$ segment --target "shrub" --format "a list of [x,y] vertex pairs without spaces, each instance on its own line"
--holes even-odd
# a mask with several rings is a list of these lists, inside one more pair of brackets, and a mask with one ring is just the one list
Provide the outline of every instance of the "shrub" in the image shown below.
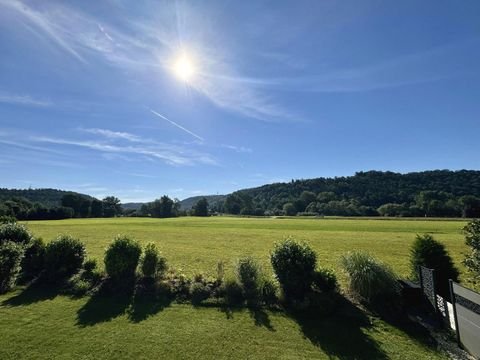
[[94,272],[97,268],[97,263],[96,259],[90,258],[86,260],[83,265],[83,268],[86,273],[90,273]]
[[262,296],[263,302],[267,305],[272,305],[276,303],[277,299],[277,286],[276,282],[270,279],[266,279],[263,281],[262,288]]
[[398,295],[399,290],[399,286],[395,275],[390,268],[367,253],[361,252],[353,252],[342,257],[342,265],[349,277],[349,288],[353,295],[362,300],[368,303],[373,304],[383,300],[389,300]]
[[7,241],[0,245],[0,293],[3,293],[9,290],[15,285],[16,281],[21,269],[21,261],[24,255],[24,248],[19,244],[9,241]]
[[234,279],[227,279],[222,285],[221,291],[224,295],[226,303],[230,305],[240,305],[242,304],[244,300],[243,295],[243,290],[240,284]]
[[257,261],[251,257],[244,257],[239,259],[236,265],[235,270],[236,277],[238,282],[242,288],[244,297],[250,305],[257,303],[260,298],[262,285],[262,279],[261,270],[259,265]]
[[418,280],[418,267],[423,266],[435,270],[436,285],[436,289],[439,294],[445,297],[449,297],[449,285],[448,280],[451,279],[455,281],[458,281],[459,272],[455,267],[451,258],[446,250],[444,245],[434,239],[431,235],[426,234],[424,235],[417,235],[410,251],[410,257],[411,269],[413,277]]
[[76,297],[80,297],[86,295],[88,292],[92,287],[92,283],[78,274],[69,279],[68,288],[66,289],[66,293]]
[[42,238],[34,238],[30,245],[26,248],[25,255],[22,262],[22,267],[23,277],[26,279],[31,279],[36,277],[40,275],[44,268],[45,264],[45,258],[46,246]]
[[127,281],[133,279],[138,265],[142,250],[138,242],[126,236],[117,236],[106,250],[104,259],[105,269],[110,278],[115,282],[118,282],[126,279]]
[[45,253],[45,268],[47,279],[50,281],[58,281],[63,279],[76,273],[81,269],[86,256],[86,252],[84,244],[79,239],[66,235],[61,235],[46,245]]
[[16,218],[12,216],[7,215],[3,215],[1,216],[0,217],[0,224],[16,223]]
[[211,294],[211,290],[208,286],[201,282],[193,282],[190,287],[190,292],[191,300],[194,305],[198,305],[199,304],[203,301],[209,298]]
[[1,225],[0,226],[0,244],[6,241],[10,241],[24,245],[26,245],[31,241],[32,237],[31,233],[28,230],[24,225],[15,223],[6,223]]
[[322,268],[315,271],[313,275],[313,286],[318,290],[323,292],[332,291],[336,289],[338,285],[336,276],[333,270],[324,268]]
[[166,259],[161,256],[154,243],[148,243],[145,248],[144,254],[141,261],[141,267],[143,275],[148,278],[155,278],[159,274],[164,273],[167,267]]
[[471,248],[470,254],[467,255],[464,261],[464,264],[475,277],[480,277],[480,220],[476,219],[469,222],[463,229],[465,235],[466,241],[466,245]]
[[287,300],[290,299],[302,299],[310,289],[316,264],[316,254],[307,244],[298,242],[290,237],[276,244],[271,255],[271,263],[276,276]]

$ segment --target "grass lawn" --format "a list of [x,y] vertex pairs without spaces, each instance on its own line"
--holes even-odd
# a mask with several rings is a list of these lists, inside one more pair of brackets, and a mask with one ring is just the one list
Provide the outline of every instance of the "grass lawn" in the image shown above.
[[[368,316],[346,301],[337,313],[327,317],[313,315],[303,316],[276,311],[227,310],[216,307],[173,304],[165,307],[153,302],[137,302],[130,299],[87,298],[74,299],[49,291],[19,289],[0,297],[0,359],[102,358],[123,359],[139,358],[218,359],[226,358],[291,359],[357,358],[368,359],[420,359],[443,358],[415,329],[398,329],[378,319]],[[206,218],[148,219],[137,218],[68,220],[32,222],[28,224],[33,233],[48,241],[60,233],[68,233],[78,237],[86,243],[89,255],[101,261],[105,247],[116,234],[129,234],[143,243],[155,241],[173,267],[184,269],[188,275],[198,271],[214,274],[218,259],[230,264],[240,255],[253,255],[258,257],[269,272],[268,256],[274,242],[288,235],[307,240],[318,253],[319,264],[339,270],[338,261],[341,255],[350,250],[361,249],[367,250],[390,265],[402,276],[407,276],[409,246],[417,233],[431,233],[445,244],[461,269],[460,262],[466,249],[461,232],[463,221],[332,219],[248,219],[228,217]],[[338,272],[342,283],[345,278]]]

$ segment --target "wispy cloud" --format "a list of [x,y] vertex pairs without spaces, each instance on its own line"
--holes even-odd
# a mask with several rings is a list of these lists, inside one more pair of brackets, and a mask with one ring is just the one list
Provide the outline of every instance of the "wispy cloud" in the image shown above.
[[[0,5],[9,10],[9,18],[15,18],[26,26],[35,29],[35,36],[40,36],[56,45],[70,55],[82,62],[92,62],[96,60],[92,56],[99,56],[112,65],[132,72],[157,71],[170,72],[170,59],[182,50],[183,39],[188,36],[199,70],[195,80],[189,86],[206,97],[217,106],[249,117],[267,121],[290,120],[297,120],[300,118],[276,102],[272,95],[245,82],[233,80],[246,76],[239,73],[232,61],[228,61],[223,45],[216,32],[212,30],[207,34],[199,29],[203,27],[201,14],[187,4],[166,6],[158,16],[163,16],[160,20],[153,17],[144,17],[138,20],[131,16],[117,19],[121,27],[100,22],[96,17],[64,4],[44,2],[32,5],[16,0],[0,0]],[[179,17],[185,21],[177,23]]]
[[87,129],[80,128],[81,131],[102,136],[111,139],[122,139],[127,140],[133,142],[140,142],[142,139],[138,136],[130,133],[124,132],[119,132],[106,129],[92,128],[85,128]]
[[201,141],[204,141],[204,138],[187,129],[179,124],[171,120],[157,112],[151,109],[150,108],[150,112],[158,117],[159,117],[166,121],[185,132],[191,135]]
[[151,159],[161,160],[166,163],[172,165],[187,165],[202,164],[215,165],[218,163],[210,155],[198,152],[194,150],[182,148],[174,145],[157,142],[150,142],[140,145],[121,145],[92,140],[76,140],[46,137],[31,137],[30,140],[35,142],[78,147],[93,150],[102,153],[106,153],[142,156]]
[[54,105],[49,101],[34,98],[28,95],[24,95],[8,94],[0,93],[0,103],[4,103],[16,105],[32,106],[39,107],[48,107]]
[[224,144],[220,145],[220,147],[228,149],[234,151],[238,153],[251,153],[254,151],[250,148],[241,146],[237,146],[231,145]]

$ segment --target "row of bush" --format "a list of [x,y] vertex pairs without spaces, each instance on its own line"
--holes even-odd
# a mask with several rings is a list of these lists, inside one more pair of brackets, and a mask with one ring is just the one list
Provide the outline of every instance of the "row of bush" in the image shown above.
[[[75,295],[82,295],[105,286],[116,292],[135,290],[198,304],[210,298],[223,299],[227,304],[255,306],[264,304],[271,305],[280,302],[303,306],[314,305],[327,294],[334,294],[338,287],[336,275],[332,270],[318,267],[316,254],[309,245],[290,237],[276,244],[270,256],[274,277],[268,277],[258,261],[251,257],[242,257],[236,261],[233,273],[226,277],[223,262],[218,263],[216,278],[198,274],[191,278],[168,267],[166,260],[152,242],[143,247],[135,240],[126,236],[117,236],[105,251],[104,262],[105,273],[98,270],[96,260],[88,259],[84,244],[79,240],[68,235],[61,235],[47,244],[32,235],[25,226],[12,222],[0,225],[0,292],[7,292],[20,280],[35,280],[39,282],[61,284],[65,290]],[[341,264],[348,277],[348,288],[351,295],[368,305],[398,305],[400,288],[395,274],[388,266],[365,252],[351,252],[342,257]],[[443,245],[429,235],[417,236],[411,251],[411,262],[413,277],[417,274],[416,268],[421,265],[436,269],[439,292],[444,295],[449,278],[458,280],[458,272]]]

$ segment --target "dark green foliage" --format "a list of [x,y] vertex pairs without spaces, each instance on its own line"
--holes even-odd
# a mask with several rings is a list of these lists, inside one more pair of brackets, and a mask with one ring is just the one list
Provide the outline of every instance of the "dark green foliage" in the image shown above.
[[45,264],[45,260],[46,246],[42,238],[34,238],[31,243],[27,246],[24,257],[22,263],[22,267],[23,277],[26,279],[32,279],[40,275],[44,268]]
[[95,199],[93,199],[90,206],[90,213],[91,217],[98,218],[103,217],[104,215],[103,206],[103,202],[99,200]]
[[150,243],[145,246],[144,254],[141,260],[141,267],[143,275],[148,278],[155,278],[156,276],[165,272],[167,268],[166,259],[162,257],[160,253],[156,247],[154,243]]
[[11,241],[25,246],[28,245],[32,238],[32,235],[24,225],[15,223],[8,223],[0,225],[0,244],[6,241]]
[[1,217],[0,215],[0,225],[3,224],[11,223],[15,223],[16,222],[16,218],[13,216],[6,215],[2,215]]
[[234,279],[228,279],[222,284],[221,291],[224,294],[225,300],[227,304],[237,306],[243,304],[244,300],[242,286]]
[[154,200],[153,202],[147,203],[142,205],[140,212],[142,215],[160,218],[165,218],[174,217],[178,216],[178,213],[180,209],[180,204],[177,199],[173,200],[165,195],[158,199]]
[[270,279],[264,279],[262,286],[262,298],[265,304],[268,305],[272,305],[276,303],[278,298],[277,297],[277,293],[278,289],[277,284],[274,280]]
[[84,271],[88,273],[91,273],[97,269],[97,263],[96,259],[89,258],[91,259],[88,259],[84,262],[83,267]]
[[108,247],[105,253],[104,261],[105,265],[105,269],[110,278],[111,278],[116,282],[120,282],[125,279],[130,279],[134,278],[142,251],[140,244],[136,241],[126,236],[117,236]]
[[212,292],[211,291],[209,287],[202,282],[193,282],[190,287],[190,295],[192,304],[197,305],[206,300],[210,297]]
[[121,203],[119,199],[113,196],[107,196],[109,197],[105,197],[102,201],[103,215],[106,217],[114,217],[122,214],[123,209],[122,208]]
[[305,243],[298,242],[294,239],[290,237],[283,241],[275,244],[274,250],[271,255],[271,263],[276,276],[287,299],[302,300],[306,292],[310,290],[317,261],[315,252]]
[[410,251],[410,264],[413,278],[418,280],[418,267],[423,266],[435,270],[436,285],[436,289],[439,294],[445,297],[449,297],[449,287],[448,280],[451,279],[455,281],[458,281],[459,272],[455,267],[452,259],[446,250],[444,245],[436,240],[429,234],[417,235]]
[[241,285],[243,292],[244,297],[250,305],[257,304],[260,299],[261,295],[262,287],[262,279],[263,281],[262,272],[260,266],[254,258],[250,257],[243,257],[238,260],[235,268],[235,272],[238,283]]
[[202,198],[194,205],[193,210],[193,215],[196,216],[208,216],[208,206],[209,206],[208,202],[206,198]]
[[295,205],[291,203],[287,203],[283,205],[283,210],[285,214],[285,215],[290,216],[295,216],[297,213],[297,209]]
[[[352,176],[346,177],[322,178],[303,180],[293,180],[288,183],[276,183],[250,189],[241,190],[229,195],[225,202],[224,211],[233,214],[239,214],[243,208],[261,208],[269,213],[278,214],[285,204],[292,203],[298,212],[314,212],[323,215],[356,216],[373,216],[378,215],[377,209],[383,205],[388,204],[393,205],[382,209],[382,215],[389,216],[428,216],[453,217],[462,216],[467,217],[480,216],[480,171],[459,171],[438,170],[404,174],[377,171],[359,172]],[[243,198],[251,199],[247,207],[244,203]],[[312,194],[317,194],[316,199],[312,201]]]
[[333,270],[324,268],[320,268],[314,272],[313,281],[313,287],[318,290],[326,292],[327,291],[331,291],[335,290],[338,286],[337,278]]
[[21,244],[10,241],[4,241],[0,246],[0,294],[6,292],[12,288],[15,284],[19,274],[21,270],[21,262],[24,255],[24,248]]
[[49,281],[61,281],[70,276],[77,273],[81,269],[86,256],[85,245],[78,239],[68,235],[61,235],[46,245],[45,253],[45,270],[46,276]]
[[348,283],[349,289],[354,296],[364,301],[368,304],[379,304],[395,300],[399,293],[399,286],[395,275],[391,269],[386,265],[377,260],[366,252],[352,252],[342,257],[341,263],[348,276]]
[[480,277],[480,220],[476,219],[469,222],[463,229],[465,235],[466,241],[466,245],[471,248],[470,253],[466,257],[464,261],[465,266],[473,273],[475,277]]

